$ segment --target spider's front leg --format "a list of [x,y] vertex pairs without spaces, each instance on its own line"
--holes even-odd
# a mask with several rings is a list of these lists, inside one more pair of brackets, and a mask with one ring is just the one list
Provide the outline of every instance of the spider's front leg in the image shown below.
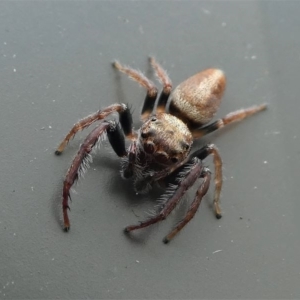
[[95,122],[104,119],[111,114],[115,112],[119,113],[119,117],[124,133],[127,137],[131,139],[134,137],[134,133],[132,130],[132,118],[130,110],[125,104],[113,104],[102,110],[100,110],[82,119],[75,124],[60,144],[55,152],[56,155],[60,155],[62,153],[69,142],[74,137],[77,132],[82,130],[86,128]]
[[127,155],[127,151],[126,151],[124,134],[118,125],[113,121],[102,121],[86,138],[82,144],[79,150],[74,158],[71,166],[67,172],[64,182],[63,186],[62,201],[63,212],[64,226],[64,231],[69,231],[70,227],[70,223],[68,215],[68,210],[69,208],[68,201],[70,197],[70,190],[74,183],[80,176],[80,175],[86,171],[88,165],[92,158],[91,153],[93,149],[106,133],[112,147],[115,152],[119,157],[123,157]]

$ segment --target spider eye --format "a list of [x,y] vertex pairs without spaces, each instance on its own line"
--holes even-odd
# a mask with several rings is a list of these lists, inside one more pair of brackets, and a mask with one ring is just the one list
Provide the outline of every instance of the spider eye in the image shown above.
[[142,131],[141,136],[142,138],[146,138],[147,136],[147,134],[143,132]]
[[189,144],[185,142],[181,142],[182,148],[187,151],[188,149],[189,151],[190,145]]
[[156,117],[152,117],[151,120],[153,122],[154,122],[158,119]]
[[171,157],[171,161],[174,163],[177,163],[178,162],[178,158],[174,157],[172,159]]
[[146,153],[150,154],[154,153],[155,149],[153,142],[146,142],[144,145],[144,149]]

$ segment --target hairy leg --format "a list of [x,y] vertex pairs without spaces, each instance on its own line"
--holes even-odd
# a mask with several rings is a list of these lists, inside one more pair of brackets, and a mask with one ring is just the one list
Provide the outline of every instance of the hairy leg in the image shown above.
[[137,145],[136,141],[133,141],[130,145],[128,149],[128,157],[124,162],[122,166],[121,174],[123,178],[127,179],[133,176],[137,153]]
[[121,72],[127,74],[130,78],[138,83],[147,90],[147,94],[144,103],[141,114],[142,114],[142,120],[146,120],[151,114],[153,110],[157,96],[158,91],[156,87],[153,82],[146,77],[143,73],[132,68],[121,65],[119,62],[115,61],[113,64],[114,67]]
[[120,122],[123,129],[125,135],[129,138],[133,138],[134,134],[132,130],[132,117],[129,108],[124,104],[113,104],[106,108],[98,111],[82,119],[75,124],[60,144],[55,152],[56,155],[60,155],[62,153],[69,142],[75,135],[79,131],[83,130],[92,124],[96,121],[102,120],[111,114],[115,112],[119,113]]
[[150,62],[152,66],[155,71],[156,75],[160,82],[163,86],[163,90],[161,94],[160,95],[157,105],[156,112],[159,113],[163,113],[165,112],[165,108],[170,94],[172,90],[172,83],[167,73],[153,57],[150,57]]
[[240,121],[246,118],[247,117],[252,115],[267,108],[267,104],[263,104],[261,105],[255,106],[245,109],[241,109],[230,113],[223,118],[216,121],[204,127],[192,130],[193,137],[196,138],[201,138],[201,137],[219,129],[224,127],[229,124]]
[[124,231],[129,232],[146,227],[161,221],[165,219],[169,215],[179,202],[185,193],[195,182],[201,174],[202,170],[202,164],[200,160],[195,157],[190,164],[186,166],[189,171],[185,171],[185,177],[179,180],[176,186],[172,185],[167,191],[165,195],[162,196],[162,201],[166,201],[161,211],[154,216],[145,221],[143,221],[136,225],[127,226]]
[[221,210],[219,205],[220,195],[222,187],[223,180],[222,175],[222,160],[219,152],[215,145],[211,144],[207,145],[191,154],[191,157],[197,157],[201,160],[203,160],[210,155],[213,155],[213,159],[215,172],[214,182],[215,186],[214,199],[213,203],[215,212],[216,218],[219,219],[222,217]]
[[107,133],[108,138],[111,144],[117,155],[122,157],[126,155],[125,141],[123,133],[117,125],[113,122],[102,121],[86,138],[82,144],[79,150],[74,158],[71,166],[67,172],[63,185],[62,204],[63,209],[64,229],[67,232],[70,228],[70,223],[68,215],[68,211],[69,207],[68,201],[70,197],[70,190],[76,180],[80,177],[81,173],[85,172],[88,165],[91,160],[91,152],[99,140]]
[[197,191],[195,198],[191,204],[185,216],[176,226],[163,240],[164,243],[169,243],[171,239],[173,239],[176,234],[193,218],[197,211],[200,205],[202,199],[207,192],[209,187],[210,181],[211,176],[209,170],[204,169],[201,175],[201,178],[203,178],[203,181]]

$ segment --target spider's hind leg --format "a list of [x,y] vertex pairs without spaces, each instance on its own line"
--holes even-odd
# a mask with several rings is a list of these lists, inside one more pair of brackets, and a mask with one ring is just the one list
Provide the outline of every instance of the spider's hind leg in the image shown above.
[[200,138],[203,136],[222,128],[232,123],[241,121],[247,117],[257,113],[258,112],[265,110],[268,106],[266,104],[262,104],[256,106],[250,107],[246,109],[242,109],[232,112],[228,114],[224,117],[210,124],[200,128],[192,129],[192,134],[194,138]]
[[215,171],[214,183],[215,185],[214,200],[213,202],[216,218],[219,219],[223,216],[222,215],[219,203],[221,190],[222,188],[223,181],[222,174],[222,160],[219,151],[216,147],[215,145],[211,144],[205,146],[191,154],[191,157],[197,157],[201,160],[203,160],[207,157],[211,155],[213,156],[213,159]]

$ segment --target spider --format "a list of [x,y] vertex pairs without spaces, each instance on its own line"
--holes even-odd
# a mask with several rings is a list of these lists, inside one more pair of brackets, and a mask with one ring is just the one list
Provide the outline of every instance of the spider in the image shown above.
[[[134,131],[132,117],[128,104],[120,103],[113,104],[78,121],[68,133],[55,152],[58,155],[62,153],[70,140],[79,131],[98,121],[98,125],[90,132],[81,145],[64,179],[62,195],[62,202],[64,230],[69,232],[70,224],[68,215],[70,190],[74,183],[86,169],[91,159],[92,152],[103,138],[107,138],[116,155],[121,158],[121,174],[124,179],[132,179],[136,193],[147,193],[154,183],[167,186],[160,200],[159,210],[151,217],[135,225],[128,226],[124,229],[126,233],[149,226],[165,219],[179,203],[182,197],[187,191],[200,178],[200,183],[195,196],[184,217],[163,240],[166,244],[193,218],[198,209],[202,199],[207,192],[211,181],[211,172],[203,163],[204,159],[212,154],[214,165],[214,182],[215,186],[213,204],[216,218],[220,219],[222,215],[219,203],[220,194],[222,186],[222,161],[218,150],[215,145],[209,144],[191,153],[193,141],[206,135],[231,123],[239,121],[262,110],[266,109],[266,104],[255,106],[230,113],[223,118],[209,124],[219,107],[225,90],[226,80],[223,71],[216,69],[207,69],[192,76],[180,84],[172,92],[172,83],[166,72],[154,58],[150,57],[150,63],[159,81],[164,86],[158,98],[158,88],[141,72],[120,64],[117,60],[113,64],[114,68],[127,75],[147,90],[141,114],[142,126]],[[105,119],[113,113],[118,113],[119,121]],[[125,146],[125,137],[130,141],[129,147]]]

